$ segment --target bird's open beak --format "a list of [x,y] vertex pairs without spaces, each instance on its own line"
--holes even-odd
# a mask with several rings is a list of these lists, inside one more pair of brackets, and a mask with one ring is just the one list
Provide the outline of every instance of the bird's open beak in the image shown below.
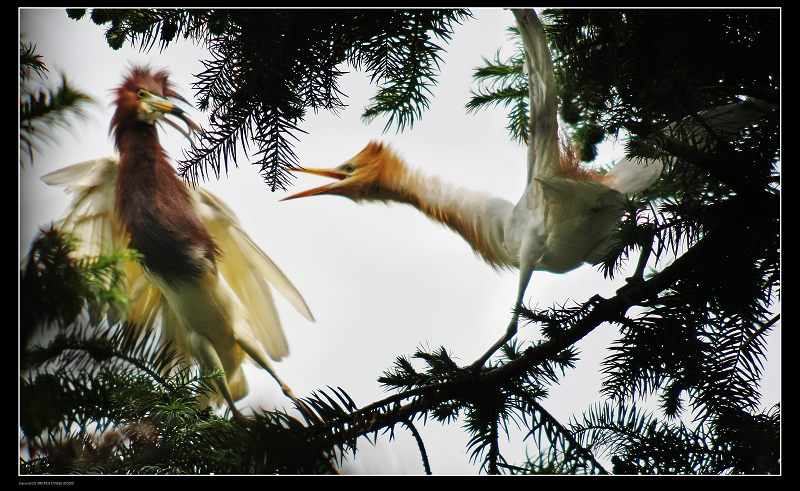
[[341,181],[349,177],[348,174],[338,171],[330,169],[298,168],[296,171],[332,178],[338,180],[336,182],[321,186],[288,196],[279,201],[284,201],[299,198],[323,194],[328,194],[335,193],[335,190],[339,183]]
[[164,119],[164,121],[180,131],[185,136],[191,140],[191,133],[198,133],[202,132],[201,127],[191,120],[183,110],[167,99],[151,94],[145,101],[152,110],[164,114],[174,115],[184,121],[187,126],[187,130],[182,129],[169,119]]

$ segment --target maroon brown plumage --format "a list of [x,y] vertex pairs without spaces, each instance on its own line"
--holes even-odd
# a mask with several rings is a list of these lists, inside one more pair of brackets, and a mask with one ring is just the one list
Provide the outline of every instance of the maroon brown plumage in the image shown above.
[[120,173],[116,189],[117,212],[130,237],[130,247],[144,255],[143,264],[147,269],[168,281],[183,278],[187,275],[198,276],[207,271],[215,269],[218,250],[214,241],[196,214],[186,187],[167,160],[167,156],[159,141],[155,122],[162,114],[147,110],[146,98],[152,95],[162,99],[175,98],[183,100],[171,86],[166,71],[154,71],[147,67],[133,67],[116,90],[116,109],[111,122],[111,129],[120,158]]
[[[224,377],[215,377],[218,394],[210,395],[208,402],[226,402],[237,420],[246,419],[234,404],[248,393],[248,384],[241,365],[248,356],[273,377],[285,395],[293,400],[308,418],[315,418],[273,369],[269,359],[279,359],[288,353],[288,347],[271,294],[271,286],[276,287],[303,316],[313,321],[313,316],[299,292],[242,228],[230,208],[219,198],[203,188],[187,186],[172,168],[159,141],[156,124],[166,122],[187,136],[203,131],[170,99],[182,99],[170,85],[168,73],[144,67],[132,67],[115,92],[115,109],[110,128],[119,156],[78,163],[42,177],[47,184],[64,186],[76,195],[59,227],[74,234],[80,242],[80,257],[98,257],[126,244],[144,254],[141,267],[126,262],[120,272],[126,276],[128,304],[124,328],[137,325],[136,333],[160,327],[160,345],[169,345],[182,366],[196,361],[204,374],[224,371]],[[180,118],[187,126],[186,131],[171,120],[167,116]]]

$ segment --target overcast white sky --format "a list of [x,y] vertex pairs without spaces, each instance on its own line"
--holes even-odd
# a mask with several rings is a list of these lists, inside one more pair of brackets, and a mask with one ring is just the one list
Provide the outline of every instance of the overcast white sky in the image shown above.
[[[517,289],[517,272],[496,272],[476,257],[463,239],[405,205],[358,204],[338,197],[317,197],[280,203],[283,192],[270,193],[253,166],[240,157],[240,166],[221,178],[204,184],[228,203],[252,237],[283,270],[303,294],[318,321],[310,324],[280,297],[278,303],[291,354],[275,367],[300,396],[327,385],[343,387],[360,406],[387,396],[376,380],[398,355],[410,355],[420,346],[446,346],[463,363],[470,363],[498,338],[507,325]],[[491,59],[498,48],[512,52],[505,29],[514,22],[510,13],[499,9],[473,9],[475,18],[458,27],[443,57],[442,69],[430,108],[410,132],[382,134],[384,119],[365,126],[359,115],[376,90],[363,73],[350,73],[340,80],[349,107],[339,115],[311,112],[300,126],[307,132],[295,148],[301,164],[318,168],[335,165],[356,154],[371,138],[390,143],[410,164],[457,184],[490,192],[516,203],[525,185],[525,149],[509,140],[503,109],[467,115],[463,106],[468,101],[473,68],[481,64],[481,55]],[[62,70],[76,87],[99,99],[86,121],[75,125],[71,133],[60,132],[56,143],[42,147],[33,164],[20,170],[20,258],[39,228],[60,217],[71,198],[59,189],[47,187],[38,177],[68,165],[114,153],[107,129],[112,114],[110,89],[117,86],[131,61],[169,69],[180,92],[193,101],[192,77],[201,71],[205,50],[188,43],[174,43],[166,51],[142,53],[127,47],[114,52],[105,42],[102,29],[86,18],[76,22],[68,18],[63,9],[24,9],[20,11],[21,39],[35,43],[55,81]],[[606,324],[577,344],[582,353],[578,368],[567,373],[560,385],[553,388],[544,406],[566,424],[570,414],[580,414],[598,399],[600,364],[617,330]],[[535,271],[525,298],[530,306],[549,307],[555,302],[584,301],[596,293],[610,297],[623,279],[608,283],[597,269],[585,266],[563,275]],[[343,468],[350,473],[423,473],[422,464],[412,436],[398,428],[394,442],[380,436],[377,448],[362,440],[357,457]],[[433,422],[419,424],[434,474],[475,474],[477,469],[466,452],[467,436],[457,423],[446,427]],[[252,393],[238,406],[289,407],[267,374],[251,365],[247,371]],[[764,381],[764,406],[772,406],[780,397],[780,327],[770,334],[770,354]],[[505,457],[514,464],[525,460],[524,432],[515,432],[506,446]],[[188,142],[168,127],[161,132],[162,142],[171,156],[179,157]],[[604,145],[597,163],[604,166],[623,155],[621,146]],[[321,184],[324,179],[302,175],[290,193]],[[520,340],[535,339],[536,328],[521,328]],[[201,126],[208,120],[198,109],[188,111]]]

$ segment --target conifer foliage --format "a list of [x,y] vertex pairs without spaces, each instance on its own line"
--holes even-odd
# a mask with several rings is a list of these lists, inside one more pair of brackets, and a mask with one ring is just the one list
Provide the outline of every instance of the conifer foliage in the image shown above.
[[85,106],[94,101],[91,97],[74,87],[63,74],[57,88],[46,82],[48,69],[43,61],[42,56],[36,52],[36,46],[31,43],[27,44],[20,42],[20,108],[19,112],[21,164],[34,162],[34,154],[40,144],[51,140],[52,136],[49,130],[54,127],[68,127],[74,119],[83,117]]
[[[113,321],[120,302],[113,266],[135,252],[82,264],[70,258],[70,239],[50,230],[36,243],[21,271],[22,331],[21,361],[22,471],[26,473],[322,473],[356,454],[358,442],[409,430],[419,446],[422,471],[436,472],[417,426],[436,422],[468,431],[467,454],[485,473],[764,474],[781,472],[779,405],[765,408],[759,394],[768,334],[780,323],[779,10],[569,10],[548,10],[543,17],[554,57],[562,115],[584,160],[592,160],[596,144],[608,135],[625,136],[630,158],[660,159],[666,166],[658,185],[629,199],[612,248],[597,266],[612,278],[632,259],[651,268],[608,298],[597,296],[543,309],[521,308],[521,318],[541,328],[538,342],[511,342],[479,372],[459,365],[457,356],[445,347],[399,356],[378,381],[391,393],[385,399],[359,407],[341,386],[318,389],[303,400],[320,418],[302,421],[282,412],[261,412],[243,425],[202,405],[218,373],[205,377],[176,359],[169,346],[159,347],[156,336]],[[98,24],[110,24],[105,38],[115,48],[127,42],[146,48],[185,36],[206,44],[210,55],[196,85],[201,107],[210,113],[212,130],[187,156],[182,170],[188,178],[220,171],[240,146],[252,142],[268,185],[282,187],[305,110],[343,108],[337,83],[342,62],[369,72],[380,89],[363,116],[389,115],[389,124],[401,130],[423,115],[438,71],[440,45],[470,13],[460,10],[305,11],[301,10],[94,10],[89,15]],[[600,369],[604,375],[601,397],[591,408],[577,408],[570,421],[560,421],[546,409],[547,392],[569,374],[580,356],[574,344],[603,324],[619,333]],[[523,141],[528,111],[521,50],[504,59],[499,54],[476,71],[469,112],[497,104],[508,109],[511,135]],[[527,462],[511,462],[499,445],[511,426],[526,428]],[[643,398],[659,402],[656,411],[642,409]],[[86,11],[69,12],[79,19]]]
[[[660,159],[667,165],[663,177],[645,195],[634,197],[616,235],[620,246],[610,251],[600,267],[612,277],[635,249],[650,250],[657,260],[653,280],[680,264],[681,274],[663,290],[633,303],[642,313],[606,319],[619,325],[620,335],[604,363],[603,394],[608,398],[571,425],[570,431],[581,444],[612,456],[614,473],[766,473],[779,471],[779,407],[760,412],[759,383],[765,355],[765,334],[780,320],[776,310],[780,287],[779,156],[779,53],[778,48],[779,14],[778,10],[545,10],[544,17],[554,59],[563,122],[569,126],[583,161],[593,161],[596,145],[608,135],[627,135],[628,156]],[[515,138],[525,139],[527,78],[522,75],[522,56],[518,52],[503,61],[499,56],[474,71],[479,85],[468,106],[471,110],[501,103],[509,108],[509,129]],[[574,324],[576,318],[560,307],[547,312],[525,312],[528,318],[552,329]],[[635,401],[657,396],[663,419],[640,410]],[[679,417],[691,415],[691,430]],[[748,435],[752,443],[729,441]],[[703,250],[698,260],[681,263]],[[670,268],[660,266],[679,256]]]
[[[366,71],[379,90],[363,113],[368,121],[382,115],[388,115],[387,128],[394,125],[401,129],[412,124],[427,106],[439,67],[441,43],[449,40],[454,26],[470,16],[465,10],[422,9],[418,10],[286,9],[183,10],[167,9],[138,10],[122,9],[93,9],[89,17],[99,25],[109,25],[105,38],[115,50],[127,42],[147,50],[158,44],[163,48],[177,38],[188,38],[205,46],[210,54],[195,84],[200,108],[209,112],[210,130],[202,133],[200,144],[189,151],[181,165],[181,174],[195,181],[212,173],[218,177],[236,157],[237,148],[243,148],[259,167],[267,185],[273,190],[284,189],[296,162],[294,146],[302,133],[301,122],[308,109],[339,111],[344,107],[338,82],[343,64]],[[87,14],[82,10],[70,10],[70,16],[77,19]]]

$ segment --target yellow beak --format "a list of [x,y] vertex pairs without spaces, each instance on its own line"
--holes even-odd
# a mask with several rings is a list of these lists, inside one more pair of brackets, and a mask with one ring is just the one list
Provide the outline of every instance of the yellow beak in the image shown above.
[[145,102],[154,110],[158,111],[162,113],[173,113],[177,108],[174,104],[166,99],[153,95],[151,95],[145,99]]
[[[190,119],[183,110],[167,99],[158,96],[150,93],[143,101],[153,110],[165,114],[170,114],[176,116],[184,121],[187,125],[189,129],[189,133],[194,132],[198,133],[202,132],[200,126]],[[187,137],[188,137],[188,133],[184,133]]]
[[[334,193],[338,182],[334,182],[329,184],[310,189],[302,192],[291,195],[280,200],[283,201],[310,196]],[[298,168],[296,171],[337,179],[339,181],[346,179],[349,175],[342,172],[330,169]]]

